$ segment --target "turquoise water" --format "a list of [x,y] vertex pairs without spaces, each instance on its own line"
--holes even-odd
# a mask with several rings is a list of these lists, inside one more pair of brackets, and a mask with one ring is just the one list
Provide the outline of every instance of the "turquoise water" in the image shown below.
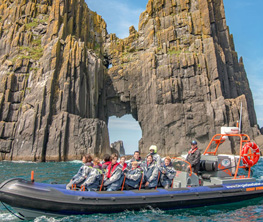
[[[68,222],[105,221],[119,222],[130,221],[134,222],[141,221],[149,222],[170,221],[204,221],[208,222],[217,221],[263,221],[263,198],[232,204],[212,206],[213,207],[207,207],[168,211],[164,211],[157,209],[143,209],[138,212],[129,211],[113,214],[97,214],[86,216],[73,216],[61,218],[49,218],[44,216],[36,218],[33,222]],[[81,165],[80,161],[53,163],[10,162],[2,161],[4,162],[0,162],[0,183],[9,178],[18,177],[30,180],[31,171],[34,170],[35,174],[35,181],[49,183],[53,182],[62,183],[67,183],[70,179],[77,171]],[[0,221],[7,221],[14,222],[21,221],[10,213],[0,204]],[[253,167],[254,175],[257,177],[263,176],[263,160],[261,159],[257,165]]]

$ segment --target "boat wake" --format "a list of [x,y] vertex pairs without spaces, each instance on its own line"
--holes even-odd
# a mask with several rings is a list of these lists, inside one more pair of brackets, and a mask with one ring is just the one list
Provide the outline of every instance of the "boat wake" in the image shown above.
[[0,221],[13,221],[11,222],[19,221],[19,219],[18,219],[13,215],[10,213],[0,213]]
[[34,219],[34,222],[56,222],[67,221],[71,221],[69,220],[62,220],[65,218],[56,219],[51,217],[41,216],[42,217],[38,217]]
[[144,213],[159,214],[163,214],[166,212],[158,208],[153,208],[153,207],[148,205],[146,209],[141,209],[141,211],[139,212]]

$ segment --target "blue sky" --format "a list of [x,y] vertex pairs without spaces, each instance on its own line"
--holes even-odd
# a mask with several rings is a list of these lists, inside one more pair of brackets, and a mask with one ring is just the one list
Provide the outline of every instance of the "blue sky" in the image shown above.
[[[239,57],[243,57],[245,67],[251,90],[252,90],[259,127],[263,127],[263,73],[263,18],[262,7],[263,9],[263,0],[224,0],[227,23],[230,29],[230,32],[234,37],[235,48]],[[107,24],[107,29],[109,33],[115,33],[120,39],[128,36],[130,26],[133,25],[137,30],[140,14],[145,10],[148,0],[85,0],[91,10],[95,11],[103,17]],[[129,115],[121,118],[111,117],[109,123],[109,127],[110,141],[112,142],[123,139],[126,153],[133,153],[133,151],[138,149],[138,141],[141,137],[141,130],[138,123]]]

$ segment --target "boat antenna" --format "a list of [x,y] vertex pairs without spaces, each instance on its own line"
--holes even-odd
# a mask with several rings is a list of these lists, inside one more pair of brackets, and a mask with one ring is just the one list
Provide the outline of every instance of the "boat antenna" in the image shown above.
[[239,128],[239,132],[241,133],[242,117],[242,101],[241,103],[240,111],[240,115]]

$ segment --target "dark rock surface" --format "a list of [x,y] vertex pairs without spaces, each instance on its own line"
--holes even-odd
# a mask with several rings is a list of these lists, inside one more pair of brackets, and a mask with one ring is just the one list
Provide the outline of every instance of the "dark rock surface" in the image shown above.
[[[82,154],[87,152],[99,156],[111,152],[107,126],[108,118],[114,115],[120,117],[126,114],[132,114],[142,127],[142,138],[140,142],[140,151],[144,154],[148,153],[148,149],[151,144],[156,144],[161,155],[177,155],[189,148],[189,141],[195,138],[199,143],[199,147],[205,147],[212,135],[220,132],[220,126],[233,126],[239,118],[241,101],[243,105],[243,132],[254,138],[260,134],[257,124],[253,101],[242,59],[238,59],[232,38],[227,27],[222,0],[149,0],[146,11],[141,14],[138,32],[131,26],[129,38],[119,39],[115,35],[107,33],[105,21],[100,16],[88,9],[84,0],[56,0],[52,1],[42,0],[0,0],[0,159],[42,161],[79,159]],[[110,63],[112,68],[107,69]]]

